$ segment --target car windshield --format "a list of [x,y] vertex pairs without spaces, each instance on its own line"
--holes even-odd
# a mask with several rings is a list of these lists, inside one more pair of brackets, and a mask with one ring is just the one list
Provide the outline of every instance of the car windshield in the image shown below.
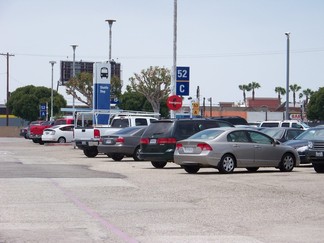
[[278,139],[282,137],[284,132],[284,130],[282,129],[274,129],[268,128],[270,129],[263,129],[262,132],[276,139]]
[[312,128],[314,129],[309,129],[302,133],[294,139],[298,140],[302,140],[303,139],[308,140],[317,139],[324,140],[324,128],[319,128],[321,129]]
[[208,140],[213,139],[217,137],[225,131],[226,130],[214,129],[207,129],[202,131],[201,131],[189,137],[189,139],[206,139]]

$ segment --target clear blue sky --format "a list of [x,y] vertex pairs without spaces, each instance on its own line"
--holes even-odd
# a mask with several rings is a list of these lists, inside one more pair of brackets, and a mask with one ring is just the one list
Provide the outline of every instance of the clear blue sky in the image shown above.
[[[177,66],[190,66],[190,95],[194,96],[199,84],[201,97],[212,97],[214,105],[222,101],[242,102],[243,97],[238,85],[257,81],[262,87],[256,91],[256,97],[277,97],[273,89],[277,86],[286,87],[286,40],[285,32],[291,32],[290,51],[290,84],[298,84],[304,89],[309,88],[315,91],[324,85],[324,0],[178,0],[178,17]],[[10,92],[21,86],[31,85],[51,87],[51,68],[49,61],[53,60],[57,62],[54,68],[54,82],[58,80],[60,75],[59,64],[60,60],[72,60],[72,44],[77,44],[76,61],[107,61],[109,53],[109,29],[105,19],[117,19],[112,28],[112,58],[122,64],[124,88],[129,83],[128,79],[136,73],[151,66],[163,66],[171,69],[173,64],[173,0],[95,0],[91,1],[61,0],[0,0],[0,53],[8,53],[16,55],[10,58]],[[0,103],[4,103],[6,96],[6,58],[0,55]],[[59,90],[71,105],[72,98],[65,95],[65,88],[60,86]]]

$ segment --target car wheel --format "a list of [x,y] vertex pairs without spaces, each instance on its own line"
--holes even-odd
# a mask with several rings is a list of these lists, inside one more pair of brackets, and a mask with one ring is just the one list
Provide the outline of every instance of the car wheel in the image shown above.
[[295,160],[294,156],[290,153],[285,153],[287,154],[284,154],[279,165],[279,167],[280,171],[285,172],[289,172],[293,170],[295,162]]
[[151,164],[156,168],[164,168],[167,163],[168,162],[162,161],[151,161]]
[[246,169],[250,172],[255,172],[260,168],[258,167],[247,167]]
[[64,137],[60,137],[58,140],[58,143],[66,143],[66,139]]
[[324,164],[313,163],[314,170],[318,173],[324,173]]
[[44,145],[44,141],[40,140],[39,139],[39,144],[42,145]]
[[194,174],[198,172],[200,168],[198,165],[185,165],[187,166],[183,166],[183,167],[186,172],[190,174]]
[[39,143],[38,139],[32,139],[33,143]]
[[124,157],[124,155],[123,154],[113,153],[115,154],[111,154],[111,158],[115,161],[121,161]]
[[136,146],[135,152],[134,150],[133,157],[134,161],[140,161],[144,160],[140,158],[140,146],[138,146],[137,148]]
[[235,165],[235,160],[234,156],[233,156],[229,154],[225,154],[221,159],[221,160],[218,165],[218,169],[220,173],[226,174],[231,173],[234,171]]
[[83,150],[84,154],[85,155],[90,158],[96,157],[98,153],[98,151],[96,147],[95,148],[91,148],[85,149]]

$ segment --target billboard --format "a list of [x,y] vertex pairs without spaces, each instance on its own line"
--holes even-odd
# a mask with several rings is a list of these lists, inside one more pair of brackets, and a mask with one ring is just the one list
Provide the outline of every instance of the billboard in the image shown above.
[[[60,79],[61,85],[66,85],[64,84],[73,77],[73,61],[60,61]],[[75,62],[75,75],[77,75],[83,72],[93,73],[93,68],[94,62],[85,62],[81,61],[79,62]],[[117,76],[120,80],[121,74],[121,64],[113,61],[111,61],[111,75],[113,76]]]

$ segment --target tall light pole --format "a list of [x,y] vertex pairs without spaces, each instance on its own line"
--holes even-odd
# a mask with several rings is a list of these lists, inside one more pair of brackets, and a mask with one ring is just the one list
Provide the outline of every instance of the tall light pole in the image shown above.
[[[174,10],[173,33],[173,63],[171,81],[171,95],[175,95],[176,93],[176,73],[177,47],[177,0],[174,0]],[[175,118],[175,113],[172,109],[170,113],[171,118]]]
[[285,119],[289,120],[290,119],[289,114],[289,63],[290,45],[290,32],[286,32],[285,34],[287,38],[287,54],[286,75],[286,104]]
[[[73,71],[72,69],[73,74],[72,75],[74,79],[75,77],[75,52],[77,45],[71,45],[73,49],[73,67],[72,65]],[[73,88],[73,105],[72,103],[73,110],[73,114],[74,116],[75,108],[75,88]]]
[[109,19],[104,21],[108,22],[109,26],[109,61],[111,61],[111,51],[112,35],[112,25],[115,21],[116,23],[116,20]]
[[53,99],[53,70],[54,64],[57,62],[53,61],[48,62],[51,64],[51,115],[50,119],[52,122],[53,118],[53,102],[54,104]]

